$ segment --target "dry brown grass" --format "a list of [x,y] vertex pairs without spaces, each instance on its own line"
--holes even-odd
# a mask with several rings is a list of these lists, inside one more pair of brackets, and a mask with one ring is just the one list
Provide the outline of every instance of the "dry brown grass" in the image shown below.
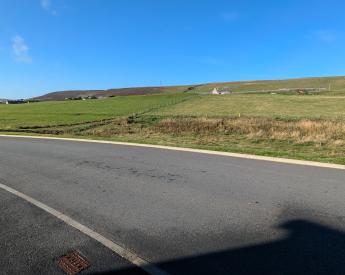
[[250,140],[267,140],[290,141],[296,144],[314,143],[318,145],[329,145],[337,147],[345,145],[345,121],[341,120],[313,120],[309,119],[295,120],[281,120],[270,118],[264,118],[260,117],[254,118],[243,117],[239,118],[170,118],[164,119],[149,125],[145,125],[145,121],[136,121],[136,119],[130,116],[96,123],[88,123],[75,126],[40,129],[29,129],[30,131],[45,134],[64,135],[68,134],[73,135],[82,135],[104,137],[111,137],[127,135],[152,136],[156,135],[176,137],[189,136],[198,137],[197,141],[209,143],[216,142],[233,137],[243,137]]
[[232,135],[243,135],[250,139],[263,139],[290,140],[297,143],[316,142],[314,143],[333,144],[338,146],[345,144],[345,121],[329,120],[312,120],[306,119],[294,121],[288,121],[265,118],[225,118],[221,119],[203,118],[169,118],[161,121],[155,125],[155,130],[164,133],[169,134],[180,135],[184,133],[191,133],[199,135],[225,134]]
[[321,161],[345,164],[345,120],[315,120],[311,119],[293,120],[282,120],[270,118],[250,118],[246,117],[236,118],[193,118],[189,117],[164,119],[150,116],[130,116],[110,120],[65,126],[15,130],[20,132],[49,135],[72,136],[107,139],[120,141],[158,144],[165,145],[191,147],[206,149],[264,155]]

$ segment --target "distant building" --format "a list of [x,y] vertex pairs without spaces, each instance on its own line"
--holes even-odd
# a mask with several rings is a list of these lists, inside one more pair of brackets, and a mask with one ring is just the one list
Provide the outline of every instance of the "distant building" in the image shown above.
[[7,100],[6,99],[5,104],[24,104],[28,102],[22,99],[19,100]]
[[215,95],[222,95],[231,94],[231,91],[226,89],[222,89],[214,88],[210,93],[210,94]]
[[92,100],[93,99],[97,99],[97,97],[95,96],[88,96],[84,99]]
[[96,96],[84,96],[86,97],[82,96],[77,96],[79,97],[67,97],[63,99],[66,100],[83,100],[83,101],[87,100],[98,99],[98,97]]
[[214,88],[210,93],[214,95],[216,95],[220,94],[217,88]]

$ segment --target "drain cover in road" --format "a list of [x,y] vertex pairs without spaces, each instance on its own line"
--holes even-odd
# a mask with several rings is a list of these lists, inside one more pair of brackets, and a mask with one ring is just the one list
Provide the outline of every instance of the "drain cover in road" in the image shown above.
[[60,258],[58,262],[59,267],[65,271],[68,275],[73,275],[77,274],[86,269],[91,265],[89,261],[86,258],[76,251],[74,251]]

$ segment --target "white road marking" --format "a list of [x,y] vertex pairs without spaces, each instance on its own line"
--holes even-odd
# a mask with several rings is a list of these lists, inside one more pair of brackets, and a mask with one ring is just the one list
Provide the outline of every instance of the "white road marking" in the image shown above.
[[130,146],[137,147],[141,147],[161,149],[177,151],[186,152],[198,153],[211,155],[226,156],[235,158],[239,158],[255,160],[267,161],[271,162],[289,164],[309,166],[324,168],[329,168],[336,169],[345,170],[345,165],[327,163],[323,163],[311,161],[307,161],[290,159],[261,156],[245,154],[233,153],[216,151],[197,149],[186,148],[167,146],[143,144],[123,142],[119,142],[100,140],[79,139],[75,138],[67,138],[49,137],[33,136],[11,135],[0,135],[0,137],[9,137],[20,138],[37,139],[62,140],[79,142],[94,143],[109,144]]
[[71,226],[100,243],[114,252],[118,255],[152,275],[168,275],[168,273],[160,269],[155,266],[132,252],[121,246],[115,243],[89,228],[83,225],[69,217],[58,211],[38,201],[33,198],[18,191],[6,185],[0,183],[0,188],[16,196],[21,198],[30,203],[54,216],[70,226]]

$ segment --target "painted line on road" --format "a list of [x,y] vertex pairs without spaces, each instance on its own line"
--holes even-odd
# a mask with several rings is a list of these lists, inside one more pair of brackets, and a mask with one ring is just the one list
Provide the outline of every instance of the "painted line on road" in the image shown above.
[[40,202],[35,199],[16,190],[6,185],[0,183],[0,188],[32,204],[50,214],[54,216],[68,225],[73,227],[86,235],[100,243],[131,263],[147,272],[148,274],[155,275],[168,275],[168,273],[158,268],[152,264],[130,251],[106,238],[100,234],[85,226],[76,221],[62,213]]
[[49,137],[35,136],[13,135],[6,135],[2,134],[0,137],[12,137],[17,138],[38,139],[55,140],[59,140],[90,143],[109,144],[127,146],[160,149],[176,151],[196,153],[212,155],[223,156],[246,159],[266,161],[278,163],[298,165],[315,167],[336,169],[345,170],[345,165],[307,161],[281,158],[262,156],[246,154],[234,153],[208,150],[187,148],[177,147],[158,145],[145,144],[124,142],[120,142],[101,140],[95,140],[72,138]]

